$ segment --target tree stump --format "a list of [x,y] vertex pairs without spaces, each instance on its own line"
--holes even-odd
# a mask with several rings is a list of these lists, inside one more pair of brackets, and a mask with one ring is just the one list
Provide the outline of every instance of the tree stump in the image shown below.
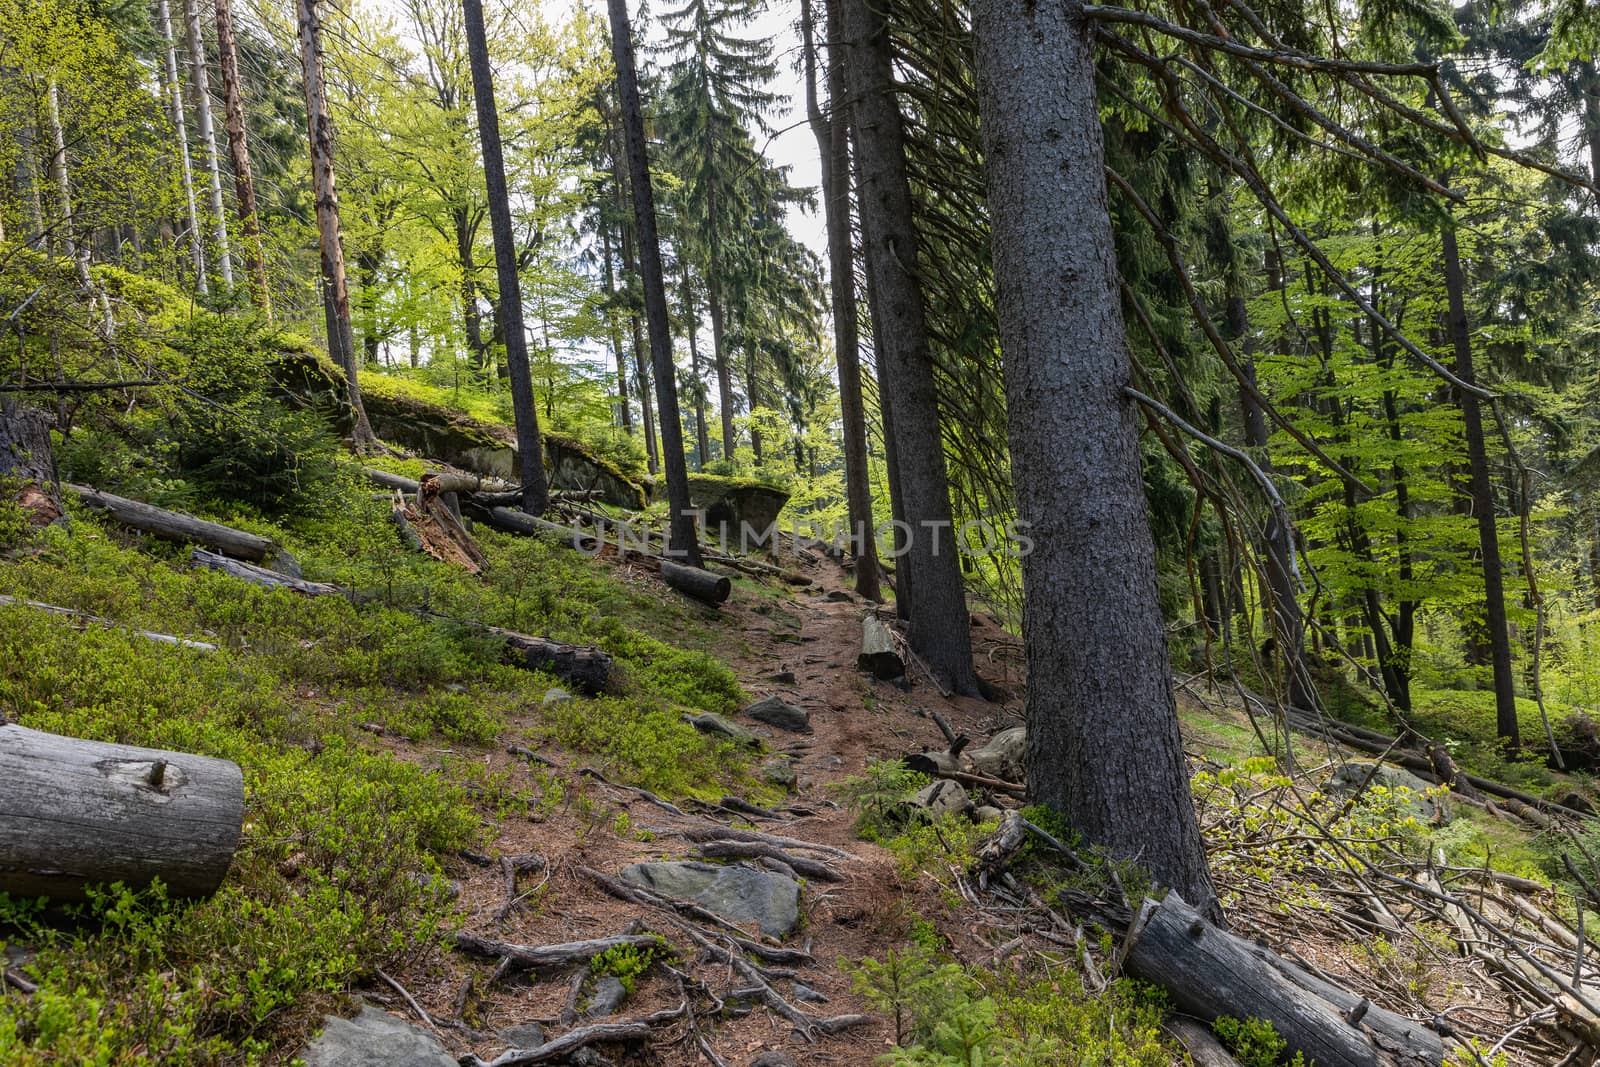
[[16,502],[30,513],[30,524],[37,526],[47,525],[64,516],[59,493],[59,481],[50,434],[50,417],[39,409],[0,399],[0,479],[20,481],[13,496]]

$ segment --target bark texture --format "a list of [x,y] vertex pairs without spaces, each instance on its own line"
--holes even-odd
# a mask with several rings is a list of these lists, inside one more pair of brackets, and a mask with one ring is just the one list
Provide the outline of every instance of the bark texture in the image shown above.
[[215,0],[215,19],[231,165],[233,171],[245,266],[249,276],[253,303],[270,319],[271,308],[250,153],[230,0]]
[[638,251],[660,427],[662,462],[666,478],[670,515],[669,552],[691,566],[701,567],[701,556],[689,495],[668,313],[642,115],[626,0],[608,0],[619,101],[636,222]]
[[168,0],[157,0],[156,17],[164,48],[163,89],[169,122],[173,126],[176,138],[175,153],[177,157],[186,212],[187,239],[197,292],[205,296],[208,292],[208,283],[188,143],[188,139],[175,41],[172,30]]
[[867,270],[877,293],[879,369],[887,393],[893,393],[893,426],[905,520],[912,526],[908,550],[900,558],[901,571],[910,571],[909,592],[911,646],[952,692],[973,696],[979,692],[972,660],[968,612],[951,523],[952,517],[925,308],[917,274],[919,258],[905,158],[905,134],[894,92],[893,56],[884,15],[870,0],[841,0],[843,52],[858,151],[861,223]]
[[198,137],[204,150],[212,228],[218,257],[219,274],[224,285],[230,287],[233,283],[232,262],[222,188],[220,159],[211,108],[206,50],[196,0],[183,0],[183,11],[189,54]]
[[543,464],[542,438],[535,405],[523,317],[515,235],[513,229],[481,0],[462,0],[465,26],[482,149],[499,290],[499,312],[497,319],[503,330],[519,456],[523,511],[541,515],[548,507],[548,486]]
[[1189,789],[1157,593],[1155,556],[1140,468],[1135,412],[1124,393],[1130,375],[1103,167],[1091,28],[1074,0],[977,0],[974,10],[987,187],[1009,418],[1009,439],[1020,514],[1035,545],[1023,561],[1029,794],[1063,812],[1088,839],[1138,863],[1212,915],[1218,909]]

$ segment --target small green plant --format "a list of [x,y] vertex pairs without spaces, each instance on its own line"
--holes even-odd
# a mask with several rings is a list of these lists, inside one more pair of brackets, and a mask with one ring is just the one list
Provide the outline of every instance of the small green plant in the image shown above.
[[856,817],[855,830],[863,839],[876,840],[899,830],[902,821],[900,810],[902,805],[930,781],[926,776],[909,770],[901,760],[869,759],[862,775],[845,779],[836,788],[843,803]]
[[1303,1054],[1298,1052],[1289,1058],[1287,1041],[1276,1031],[1270,1021],[1252,1017],[1243,1020],[1229,1016],[1221,1016],[1212,1026],[1218,1038],[1244,1067],[1307,1067]]
[[630,996],[634,991],[638,980],[658,961],[672,958],[671,948],[658,937],[654,944],[645,946],[623,945],[615,946],[596,956],[591,961],[590,972],[596,976],[610,975],[617,978]]

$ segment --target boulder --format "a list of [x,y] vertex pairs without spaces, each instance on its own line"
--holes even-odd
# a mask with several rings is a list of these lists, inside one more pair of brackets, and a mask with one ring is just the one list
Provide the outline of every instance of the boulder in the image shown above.
[[1355,793],[1371,774],[1371,782],[1367,789],[1386,789],[1402,798],[1401,809],[1403,813],[1425,823],[1443,823],[1452,817],[1446,798],[1426,796],[1427,791],[1437,788],[1405,769],[1367,760],[1349,760],[1336,768],[1320,787],[1323,793],[1337,797],[1347,797]]
[[613,975],[604,975],[597,980],[594,990],[585,1008],[585,1015],[590,1018],[600,1018],[615,1014],[628,996],[628,991],[619,978]]
[[786,1052],[780,1051],[768,1051],[762,1053],[750,1061],[749,1067],[798,1067],[798,1062],[793,1056]]
[[973,820],[977,823],[997,822],[1004,817],[1004,810],[991,805],[982,805],[975,808],[972,813]]
[[545,692],[541,702],[543,707],[548,707],[569,702],[574,699],[571,693],[559,687],[552,687]]
[[562,435],[546,433],[544,437],[545,463],[552,489],[599,492],[601,500],[610,505],[636,511],[645,509],[648,495],[642,485],[631,479],[614,464],[590,450],[577,440]]
[[[754,479],[727,477],[693,472],[689,477],[690,500],[693,507],[705,513],[704,526],[707,538],[716,541],[726,538],[729,549],[734,551],[755,550],[772,547],[772,542],[767,539],[790,495],[787,491]],[[746,524],[750,530],[748,542],[742,541],[741,534]],[[658,483],[656,490],[658,497],[665,492],[664,483]]]
[[434,1035],[376,1008],[367,1005],[353,1020],[327,1015],[324,1030],[299,1053],[307,1067],[456,1067],[456,1061]]
[[914,812],[936,820],[947,815],[965,814],[973,805],[962,784],[951,780],[939,780],[925,787],[908,800],[907,805]]
[[710,735],[724,737],[746,744],[758,747],[761,743],[760,738],[750,730],[717,713],[707,712],[698,714],[685,714],[683,720],[700,732]]
[[809,722],[809,712],[786,702],[776,696],[768,696],[746,707],[743,712],[747,717],[782,730],[798,733],[811,733],[812,729]]
[[793,789],[797,783],[797,776],[794,766],[794,760],[788,757],[780,756],[764,762],[759,769],[758,775],[763,781],[787,790]]
[[756,923],[763,935],[781,939],[789,935],[799,923],[800,886],[795,880],[777,873],[740,866],[723,866],[691,861],[665,861],[633,864],[620,872],[623,880],[671,899],[693,901],[722,918],[737,924]]
[[1026,747],[1026,728],[1018,726],[997,733],[981,748],[969,750],[967,754],[975,771],[980,774],[1010,781],[1021,781],[1025,777],[1024,762]]

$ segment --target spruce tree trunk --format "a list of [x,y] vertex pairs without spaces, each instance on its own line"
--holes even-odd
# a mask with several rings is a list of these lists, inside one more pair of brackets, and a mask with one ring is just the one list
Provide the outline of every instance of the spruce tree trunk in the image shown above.
[[205,153],[211,218],[217,250],[219,274],[224,285],[233,286],[232,263],[228,240],[227,223],[222,191],[220,159],[211,111],[205,46],[196,0],[182,0],[191,69],[191,87],[193,91],[198,135]]
[[697,338],[698,315],[687,261],[679,257],[682,273],[682,291],[687,337],[691,358],[691,370],[695,386],[694,399],[696,427],[697,459],[696,468],[701,471],[709,458],[709,433],[706,421],[705,396]]
[[1087,839],[1139,864],[1212,917],[1219,909],[1193,805],[1172,688],[1156,582],[1155,552],[1142,482],[1135,410],[1124,392],[1130,375],[1104,173],[1091,29],[1078,0],[976,0],[973,15],[999,323],[1006,380],[1011,455],[1021,518],[1030,523],[1035,549],[1023,559],[1029,794],[1059,809]]
[[869,601],[881,598],[867,459],[866,428],[860,375],[858,310],[856,301],[849,199],[850,180],[846,96],[843,87],[838,0],[826,0],[827,80],[830,115],[823,115],[818,99],[816,53],[810,0],[802,0],[807,117],[818,145],[822,176],[822,195],[828,240],[830,291],[841,410],[848,521],[855,564],[855,591]]
[[163,88],[169,121],[174,129],[176,140],[175,154],[178,158],[181,184],[185,202],[188,244],[197,293],[208,295],[209,288],[190,157],[180,78],[168,0],[157,0],[157,24],[164,44]]
[[713,359],[718,385],[723,457],[731,463],[735,455],[734,405],[731,379],[725,345],[725,321],[720,286],[716,272],[719,268],[714,259],[707,273],[708,303],[712,323]]
[[752,342],[746,344],[746,392],[748,409],[751,416],[750,434],[754,466],[760,467],[763,462],[763,440],[755,415],[759,402],[759,352]]
[[[1490,646],[1496,702],[1497,736],[1510,748],[1519,748],[1521,743],[1514,690],[1514,679],[1504,597],[1502,568],[1480,403],[1478,397],[1463,391],[1459,397],[1468,449],[1472,508],[1477,522],[1485,590],[1485,620]],[[1469,326],[1464,300],[1464,279],[1455,229],[1446,226],[1441,235],[1443,266],[1448,302],[1448,328],[1454,352],[1456,377],[1470,385],[1476,384]]]
[[272,313],[248,141],[230,0],[215,0],[215,16],[231,164],[233,172],[246,271],[249,276],[253,303],[271,320]]
[[632,432],[631,404],[621,329],[617,319],[617,300],[616,279],[609,226],[602,221],[599,227],[602,240],[604,273],[608,305],[607,319],[609,335],[615,360],[618,389],[617,412],[621,429],[631,436]]
[[616,69],[619,105],[626,142],[626,153],[637,227],[639,258],[661,430],[661,446],[670,513],[669,554],[697,569],[702,565],[697,532],[690,504],[667,305],[644,128],[626,0],[608,0],[613,55]]
[[332,152],[333,137],[323,78],[320,18],[316,8],[317,0],[296,0],[297,30],[306,99],[312,176],[322,273],[328,284],[328,308],[330,323],[330,347],[336,347],[345,377],[347,397],[356,419],[351,438],[358,452],[370,451],[377,443],[364,408],[359,384],[340,231],[340,220]]
[[523,317],[515,235],[513,229],[481,0],[461,0],[484,165],[488,205],[496,260],[499,300],[496,322],[503,336],[519,456],[522,510],[530,514],[541,515],[548,507],[548,487],[543,464],[543,445],[534,398]]
[[[654,413],[650,395],[651,387],[642,322],[637,311],[633,310],[629,313],[635,363],[635,381],[640,402],[649,473],[656,474],[660,468]],[[631,187],[626,171],[625,148],[621,141],[621,131],[617,130],[612,144],[614,187],[619,215],[627,216],[631,213],[624,203],[624,190]],[[633,230],[624,221],[620,235],[624,270],[629,277],[640,278],[638,260],[635,252]]]
[[906,166],[903,125],[894,93],[892,49],[883,12],[873,6],[876,0],[842,0],[841,16],[846,74],[854,105],[851,112],[859,149],[861,221],[867,269],[878,291],[880,373],[893,400],[893,426],[906,519],[912,526],[909,550],[900,557],[900,573],[910,572],[910,645],[952,692],[970,695],[979,693],[971,652],[969,617],[955,539],[925,309],[916,274],[919,258]]

